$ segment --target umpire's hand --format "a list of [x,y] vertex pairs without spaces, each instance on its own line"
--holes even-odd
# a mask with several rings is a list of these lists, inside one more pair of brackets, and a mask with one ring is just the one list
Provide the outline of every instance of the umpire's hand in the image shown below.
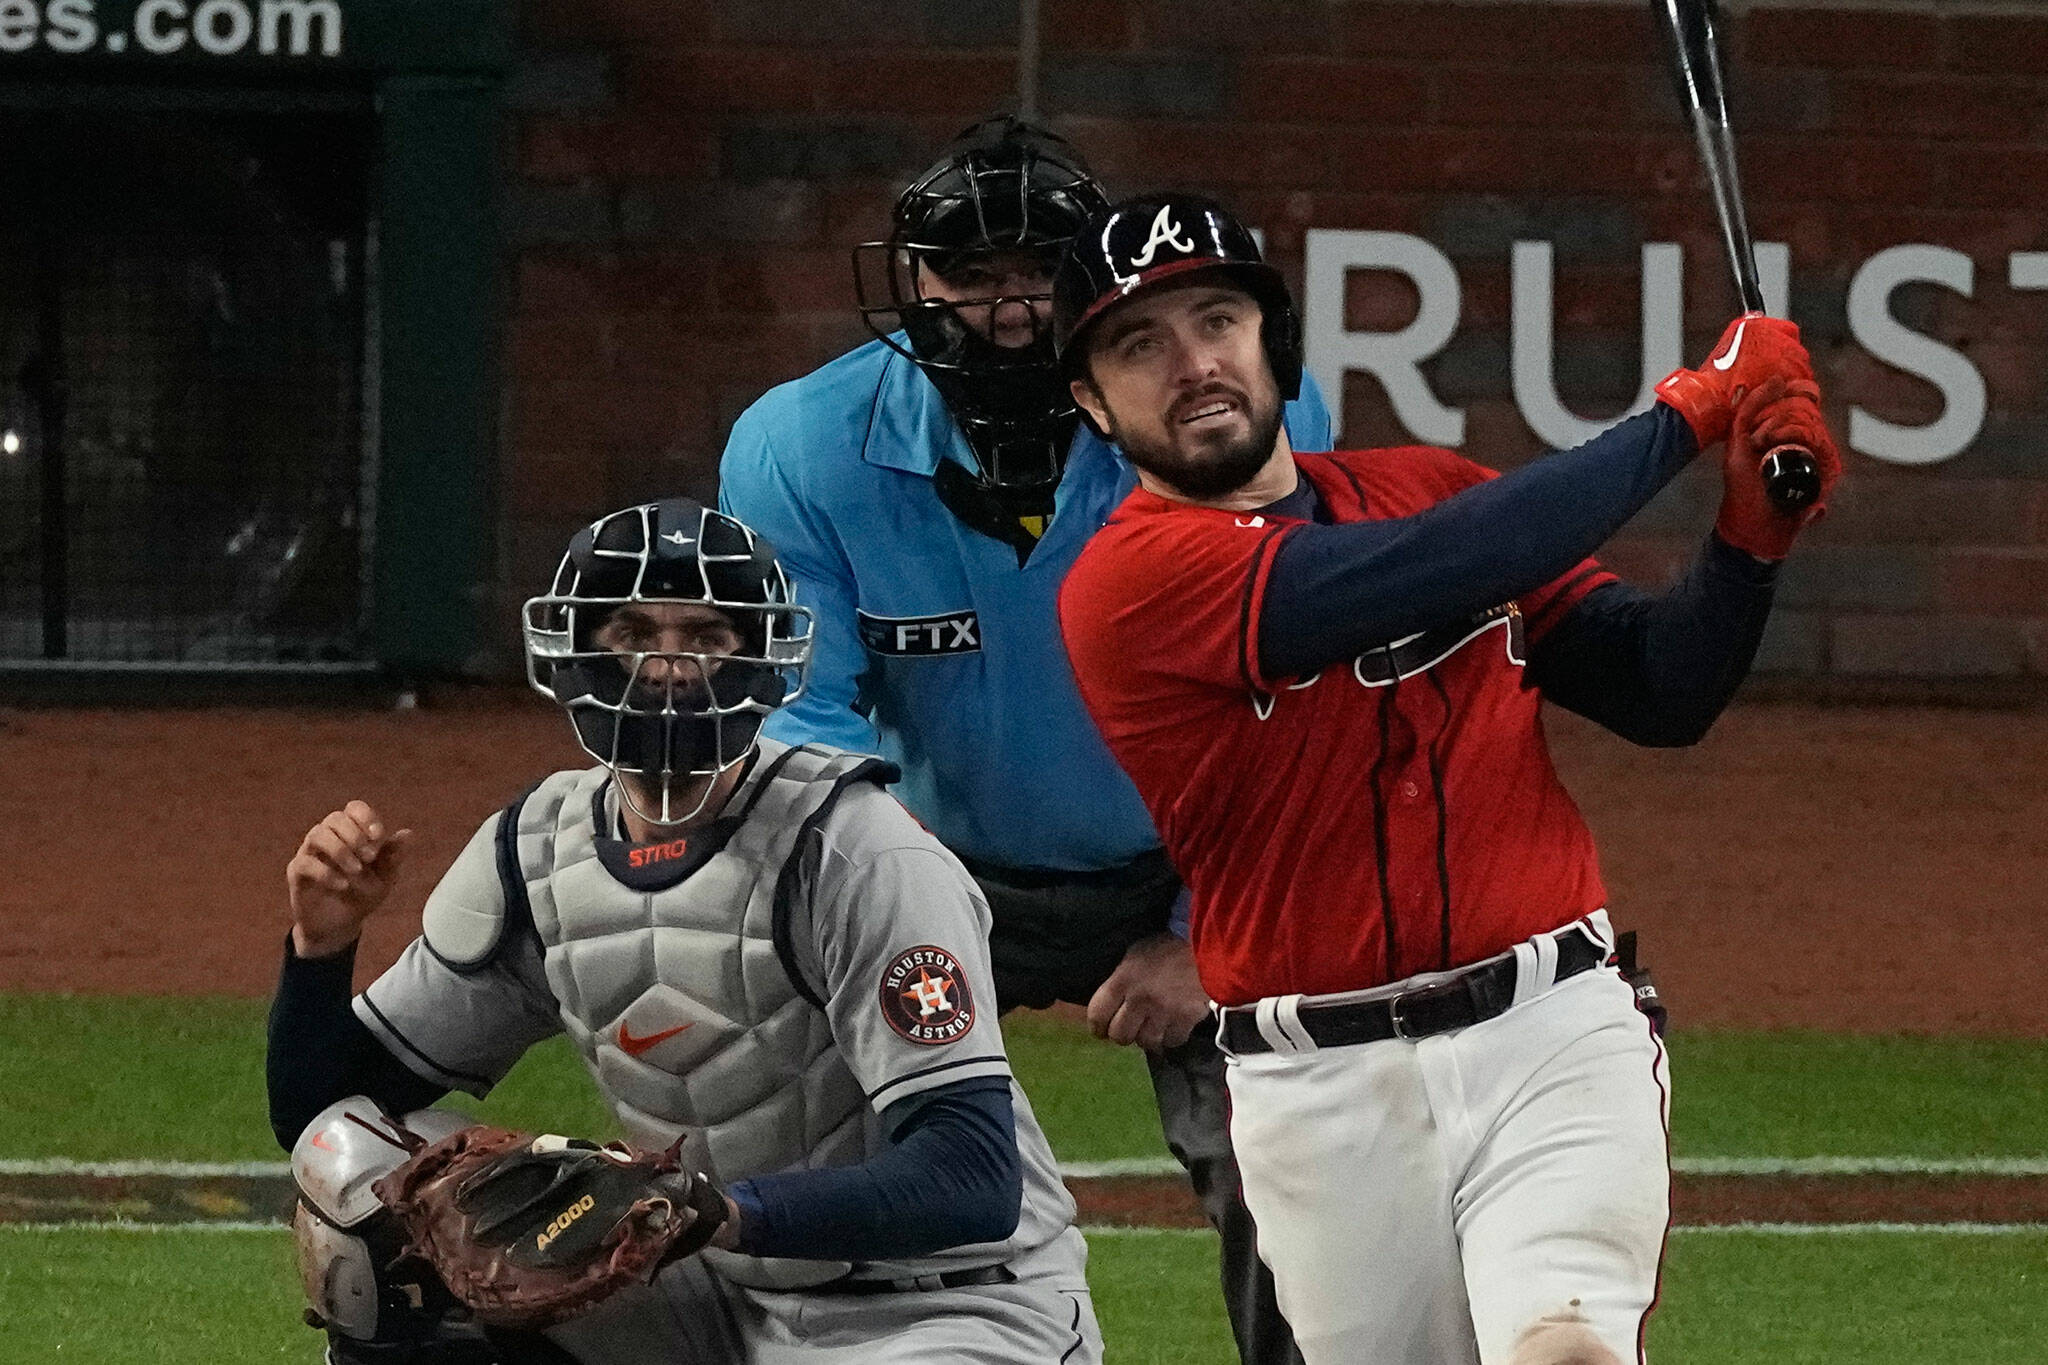
[[413,831],[405,828],[388,835],[382,817],[364,801],[356,800],[325,817],[308,832],[286,869],[293,924],[293,951],[301,958],[328,956],[346,949],[358,939],[363,921],[380,906],[389,893]]
[[1200,983],[1189,944],[1167,931],[1138,941],[1129,948],[1119,965],[1091,998],[1086,1014],[1094,1034],[1120,1044],[1136,1044],[1150,1052],[1184,1044],[1195,1028],[1209,1017],[1210,1002]]

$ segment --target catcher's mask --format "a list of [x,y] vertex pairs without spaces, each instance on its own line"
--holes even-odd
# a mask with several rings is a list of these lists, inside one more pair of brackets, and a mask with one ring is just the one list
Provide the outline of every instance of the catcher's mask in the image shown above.
[[[853,253],[860,313],[875,335],[918,365],[938,388],[980,463],[971,475],[981,502],[996,500],[996,516],[1047,515],[1074,430],[1077,412],[1057,365],[1047,314],[1050,291],[953,300],[928,295],[920,282],[919,265],[948,280],[993,257],[1037,263],[1048,280],[1081,223],[1108,203],[1099,183],[1072,144],[1044,127],[1008,115],[971,125],[897,200],[888,239],[861,243]],[[1031,319],[1032,339],[1023,346],[1001,346],[962,317],[959,308],[968,302],[1012,318],[1020,311]],[[973,509],[953,509],[978,530]]]
[[1053,330],[1065,376],[1085,378],[1088,340],[1103,316],[1124,301],[1198,271],[1216,271],[1253,296],[1263,310],[1262,342],[1282,400],[1291,401],[1299,397],[1304,362],[1301,321],[1290,292],[1277,269],[1266,263],[1250,230],[1219,202],[1202,196],[1173,193],[1127,199],[1090,217],[1061,262],[1054,284]]
[[633,783],[619,781],[620,795],[642,819],[667,826],[691,819],[704,809],[716,777],[747,759],[765,716],[803,693],[813,644],[810,611],[794,603],[790,585],[769,544],[741,522],[687,498],[674,498],[623,509],[593,522],[574,536],[558,568],[551,591],[524,603],[523,627],[529,682],[568,711],[582,748],[616,775],[632,775],[656,799],[644,810]]

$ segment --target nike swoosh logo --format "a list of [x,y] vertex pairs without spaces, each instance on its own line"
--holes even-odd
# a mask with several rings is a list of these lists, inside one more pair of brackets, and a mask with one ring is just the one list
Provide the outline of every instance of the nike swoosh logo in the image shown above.
[[1724,372],[1730,370],[1737,359],[1746,331],[1747,322],[1745,319],[1738,327],[1734,338],[1726,354],[1710,361],[1714,368]]
[[629,1056],[638,1057],[656,1045],[692,1027],[695,1021],[689,1021],[674,1027],[644,1036],[634,1036],[625,1022],[620,1024],[617,1037],[619,1047]]

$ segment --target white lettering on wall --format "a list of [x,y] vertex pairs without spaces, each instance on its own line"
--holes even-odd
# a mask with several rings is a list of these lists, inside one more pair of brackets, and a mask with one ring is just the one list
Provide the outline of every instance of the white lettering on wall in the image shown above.
[[44,41],[52,51],[65,54],[74,54],[90,50],[98,40],[99,34],[91,0],[52,0],[46,9],[45,18],[48,30]]
[[188,35],[187,31],[181,24],[164,30],[158,27],[159,16],[175,21],[186,18],[187,9],[182,0],[144,0],[135,12],[134,29],[138,40],[145,51],[159,55],[174,52],[185,45]]
[[1767,315],[1780,318],[1790,318],[1790,244],[1775,242],[1759,242],[1754,244],[1756,263]]
[[242,50],[248,42],[255,26],[253,18],[241,0],[206,0],[198,8],[193,17],[193,36],[203,50],[215,55],[229,55]]
[[1960,352],[1904,326],[1888,311],[1892,291],[1910,281],[1942,284],[1967,298],[1973,293],[1973,264],[1968,256],[1945,247],[1907,244],[1880,252],[1857,270],[1848,295],[1848,319],[1852,337],[1877,359],[1934,384],[1942,393],[1946,409],[1937,421],[1921,427],[1897,426],[1855,405],[1850,410],[1849,441],[1853,449],[1893,463],[1913,465],[1938,463],[1963,451],[1981,431],[1988,407],[1985,380],[1972,362]]
[[[260,12],[259,52],[268,55],[284,51],[297,55],[309,54],[313,50],[312,27],[316,20],[320,26],[319,50],[323,56],[334,57],[341,53],[343,15],[336,0],[263,0]],[[280,43],[280,20],[288,20],[290,37],[287,43]]]
[[[1385,388],[1397,420],[1418,440],[1457,447],[1465,435],[1464,412],[1439,401],[1419,368],[1455,334],[1461,311],[1461,284],[1450,258],[1424,238],[1402,233],[1324,229],[1306,232],[1303,314],[1307,366],[1340,420],[1344,374],[1365,370]],[[1937,387],[1945,402],[1941,417],[1924,426],[1895,425],[1856,405],[1850,409],[1848,446],[1864,455],[1897,464],[1932,464],[1961,454],[1980,434],[1989,408],[1986,380],[1968,356],[1899,322],[1888,310],[1891,293],[1906,282],[1934,283],[1970,298],[1974,282],[1971,258],[1950,248],[1907,244],[1878,253],[1856,271],[1848,297],[1851,337],[1877,359]],[[1552,246],[1540,241],[1515,243],[1511,263],[1511,388],[1530,429],[1554,448],[1578,444],[1608,424],[1570,411],[1556,394]],[[1684,363],[1681,247],[1651,242],[1642,249],[1642,386],[1632,412],[1648,405],[1655,381]],[[1394,332],[1351,331],[1344,326],[1344,288],[1347,271],[1392,270],[1410,279],[1420,299],[1415,319]],[[1756,261],[1768,314],[1789,315],[1791,260],[1786,243],[1758,243]],[[2010,258],[2012,288],[2048,291],[2048,252],[2019,252]]]
[[0,52],[23,52],[34,46],[37,40],[39,17],[34,0],[0,0]]
[[[1511,388],[1522,415],[1539,438],[1554,448],[1569,448],[1590,439],[1618,419],[1587,420],[1566,408],[1558,396],[1554,378],[1553,248],[1549,241],[1519,241],[1513,244],[1511,272]],[[1645,411],[1655,399],[1654,384],[1682,364],[1683,248],[1671,243],[1647,243],[1642,250],[1642,376],[1638,394],[1622,416]]]
[[129,27],[102,28],[96,0],[0,0],[0,52],[26,52],[41,44],[48,52],[67,55],[128,52],[131,38],[140,52],[161,56],[196,50],[214,57],[234,57],[244,55],[338,57],[342,54],[344,14],[339,0],[142,0],[133,7]]
[[[1445,446],[1459,446],[1464,440],[1464,413],[1440,403],[1421,372],[1419,364],[1441,351],[1456,329],[1461,309],[1461,286],[1451,260],[1430,242],[1410,234],[1353,230],[1317,230],[1306,233],[1304,335],[1308,366],[1334,412],[1341,419],[1343,373],[1347,370],[1366,370],[1384,387],[1397,417],[1408,430],[1424,441]],[[1347,331],[1344,325],[1345,275],[1352,270],[1391,270],[1408,276],[1420,299],[1415,319],[1397,332]]]

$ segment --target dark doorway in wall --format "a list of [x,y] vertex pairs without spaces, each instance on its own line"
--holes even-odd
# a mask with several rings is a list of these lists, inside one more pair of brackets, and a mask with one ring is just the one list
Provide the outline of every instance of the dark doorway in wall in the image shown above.
[[359,667],[370,659],[368,574],[375,526],[376,232],[371,190],[377,130],[366,104],[333,98],[298,111],[222,92],[110,92],[103,106],[73,98],[60,108],[0,107],[0,666],[325,669]]

